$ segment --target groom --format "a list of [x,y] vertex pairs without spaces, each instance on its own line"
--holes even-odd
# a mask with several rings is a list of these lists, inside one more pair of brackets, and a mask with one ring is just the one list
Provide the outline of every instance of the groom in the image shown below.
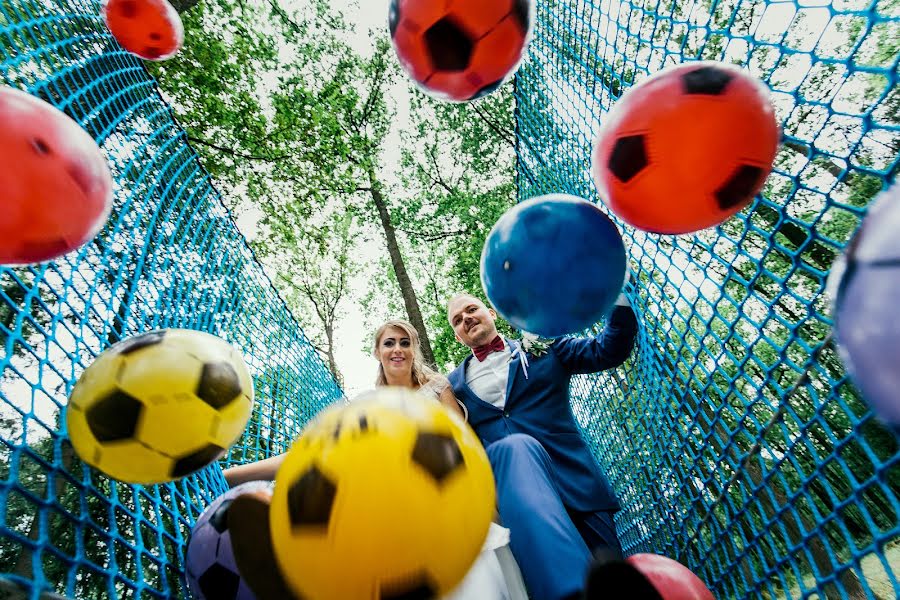
[[448,318],[458,340],[474,351],[448,376],[456,395],[467,407],[469,423],[484,444],[497,481],[498,509],[503,525],[511,530],[511,548],[521,568],[529,592],[534,600],[559,600],[580,598],[593,551],[601,548],[618,555],[621,551],[612,516],[620,507],[611,486],[579,432],[569,403],[569,385],[572,374],[597,372],[621,366],[631,352],[637,330],[636,316],[624,296],[620,296],[602,333],[588,338],[564,337],[552,342],[543,356],[524,355],[520,343],[499,337],[495,323],[496,313],[473,295],[459,294],[448,302]]

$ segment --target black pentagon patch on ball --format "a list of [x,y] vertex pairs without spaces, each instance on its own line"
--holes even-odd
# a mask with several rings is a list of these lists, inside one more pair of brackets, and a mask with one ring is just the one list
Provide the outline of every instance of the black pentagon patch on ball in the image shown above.
[[640,173],[649,163],[646,151],[645,139],[643,135],[633,135],[618,138],[613,147],[608,162],[608,168],[621,182],[626,183]]
[[741,165],[734,173],[720,188],[715,191],[715,196],[719,207],[723,210],[727,210],[746,202],[751,199],[754,191],[764,173],[763,169],[754,166],[746,165]]
[[477,91],[470,99],[473,100],[481,98],[493,92],[499,88],[502,84],[504,80],[502,79],[493,83],[486,85]]
[[636,567],[610,553],[603,553],[595,557],[589,569],[585,584],[585,596],[590,597],[629,598],[636,600],[663,600],[662,595]]
[[136,430],[143,408],[143,404],[132,396],[121,390],[117,389],[106,395],[86,411],[86,418],[88,426],[98,442],[113,442],[132,438]]
[[401,582],[390,582],[382,583],[379,590],[381,600],[430,600],[438,597],[437,587],[431,583],[430,579],[426,574],[422,573],[418,575],[405,580]]
[[139,335],[122,342],[118,349],[118,353],[122,355],[128,355],[146,347],[158,344],[162,342],[165,335],[165,331],[155,331]]
[[513,0],[513,7],[511,13],[513,17],[520,26],[523,34],[529,30],[530,24],[530,10],[531,0]]
[[328,526],[336,492],[336,486],[317,467],[313,466],[302,475],[288,490],[288,504],[289,516],[292,526]]
[[388,19],[389,29],[391,37],[394,37],[400,20],[399,9],[399,0],[392,0],[390,4]]
[[199,586],[205,598],[209,599],[226,600],[234,600],[237,596],[238,590],[240,583],[240,576],[236,573],[216,562],[204,572],[198,579]]
[[712,66],[705,66],[697,69],[683,75],[684,89],[686,94],[711,95],[718,95],[723,93],[728,84],[733,78],[732,74],[722,69]]
[[138,10],[137,3],[133,1],[129,0],[128,1],[119,3],[119,9],[122,15],[126,18],[134,18],[138,15]]
[[188,455],[182,457],[175,462],[171,470],[170,475],[174,478],[180,478],[196,471],[204,467],[221,456],[227,450],[215,444],[210,444],[205,447]]
[[211,516],[209,520],[210,525],[221,535],[227,530],[228,519],[227,521],[228,511],[234,499],[226,499],[221,504]]
[[203,365],[200,379],[195,394],[201,400],[216,409],[220,409],[226,406],[236,399],[241,393],[240,381],[236,372],[230,364],[223,362],[207,363]]
[[464,464],[463,456],[456,442],[451,436],[437,433],[419,432],[412,454],[413,461],[421,466],[439,483]]
[[444,17],[425,31],[424,41],[433,65],[439,71],[463,71],[468,67],[474,47],[472,40],[451,18]]

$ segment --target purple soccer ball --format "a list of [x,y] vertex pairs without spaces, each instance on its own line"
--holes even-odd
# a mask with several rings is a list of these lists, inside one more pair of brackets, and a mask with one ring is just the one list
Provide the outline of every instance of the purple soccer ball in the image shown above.
[[900,434],[900,349],[900,313],[896,310],[900,302],[900,236],[900,186],[896,185],[873,201],[856,234],[832,268],[828,284],[834,303],[834,327],[840,355],[852,378],[875,414]]
[[256,600],[256,597],[240,576],[234,559],[229,532],[227,528],[227,510],[233,500],[242,494],[261,491],[272,491],[272,482],[254,481],[241,484],[215,499],[204,511],[195,524],[188,545],[186,555],[186,579],[194,600]]

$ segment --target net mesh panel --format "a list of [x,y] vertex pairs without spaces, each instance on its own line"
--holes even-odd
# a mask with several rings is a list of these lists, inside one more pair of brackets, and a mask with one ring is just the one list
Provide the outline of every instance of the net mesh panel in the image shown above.
[[82,370],[105,348],[126,337],[155,328],[178,327],[208,331],[241,348],[253,376],[257,401],[250,426],[223,462],[246,462],[284,451],[309,417],[342,393],[259,266],[141,62],[123,51],[108,34],[95,2],[4,0],[0,6],[0,83],[20,88],[55,105],[81,124],[100,143],[115,176],[115,207],[108,224],[92,243],[56,262],[29,268],[0,269],[0,596],[37,598],[42,590],[75,598],[182,598],[188,595],[183,583],[185,541],[202,508],[227,488],[218,464],[173,484],[143,487],[114,483],[78,461],[66,439],[63,415],[66,398]]
[[[516,83],[520,198],[558,190],[596,199],[587,169],[591,140],[606,110],[627,87],[667,64],[699,58],[738,61],[770,84],[786,136],[775,171],[754,207],[717,229],[678,238],[648,236],[625,227],[635,278],[632,299],[644,323],[634,358],[619,371],[575,381],[575,412],[616,485],[624,507],[617,520],[626,550],[667,553],[690,566],[722,597],[895,598],[898,594],[898,450],[896,438],[877,423],[844,373],[829,336],[831,321],[823,289],[828,270],[875,196],[895,175],[898,145],[897,45],[900,35],[898,0],[866,3],[718,2],[577,3],[542,0],[532,52]],[[91,359],[115,341],[148,329],[173,326],[200,329],[222,336],[242,349],[254,376],[258,404],[247,432],[225,461],[245,462],[283,451],[308,417],[341,393],[258,266],[143,66],[110,40],[94,2],[5,0],[0,8],[0,75],[3,83],[26,90],[66,111],[99,141],[117,178],[116,205],[111,221],[95,241],[62,260],[35,268],[0,269],[0,573],[0,592],[22,583],[29,598],[45,590],[80,598],[183,598],[183,543],[201,508],[226,488],[218,465],[174,484],[142,487],[113,483],[78,462],[66,440],[59,418],[72,384]]]
[[[627,553],[655,551],[677,558],[697,573],[720,598],[897,598],[900,594],[900,529],[898,525],[898,440],[877,422],[847,377],[829,334],[832,322],[824,287],[831,265],[853,233],[872,198],[893,180],[898,167],[900,92],[897,87],[900,5],[897,0],[821,2],[623,0],[587,1],[541,0],[531,54],[516,80],[519,200],[550,192],[566,192],[599,201],[590,174],[591,145],[605,114],[627,88],[666,66],[700,58],[738,63],[769,84],[784,135],[775,170],[752,207],[718,228],[685,237],[648,235],[621,224],[630,253],[635,286],[630,295],[643,324],[633,358],[616,372],[577,379],[573,387],[576,416],[614,482],[624,508],[616,520]],[[678,190],[672,190],[673,210],[677,210]]]

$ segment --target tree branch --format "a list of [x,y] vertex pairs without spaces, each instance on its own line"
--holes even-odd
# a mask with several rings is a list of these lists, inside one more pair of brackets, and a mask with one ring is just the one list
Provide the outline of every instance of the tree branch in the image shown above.
[[239,158],[250,160],[256,160],[261,161],[274,162],[292,157],[290,155],[285,155],[267,156],[248,154],[242,153],[226,147],[218,145],[208,141],[192,136],[187,136],[188,141],[200,144]]
[[375,78],[369,94],[364,104],[358,128],[368,121],[371,112],[374,108],[378,98],[380,98],[382,94],[381,86],[382,82],[382,78],[386,70],[384,64],[382,53],[373,58],[373,63],[380,67],[375,72]]
[[432,181],[440,186],[450,194],[455,194],[457,190],[449,185],[443,178],[438,164],[434,145],[428,147],[428,153],[434,166],[436,177],[438,178],[431,177]]
[[396,227],[397,230],[426,242],[432,242],[461,235],[468,233],[466,228],[450,231],[445,231],[430,233],[419,231],[415,231],[399,227]]
[[293,19],[289,17],[285,11],[280,6],[276,0],[267,0],[272,9],[282,21],[293,29],[295,33],[302,34],[303,30]]
[[477,103],[473,103],[471,106],[479,117],[487,124],[490,129],[496,133],[501,140],[515,149],[515,139],[510,137],[507,133],[501,130],[500,126],[491,121],[488,117],[479,107]]
[[805,156],[809,162],[820,166],[827,172],[840,181],[843,181],[848,178],[852,178],[853,174],[847,169],[834,162],[829,160],[823,155],[815,156],[811,156],[813,151],[810,146],[801,142],[792,140],[784,140],[783,145],[794,152]]

